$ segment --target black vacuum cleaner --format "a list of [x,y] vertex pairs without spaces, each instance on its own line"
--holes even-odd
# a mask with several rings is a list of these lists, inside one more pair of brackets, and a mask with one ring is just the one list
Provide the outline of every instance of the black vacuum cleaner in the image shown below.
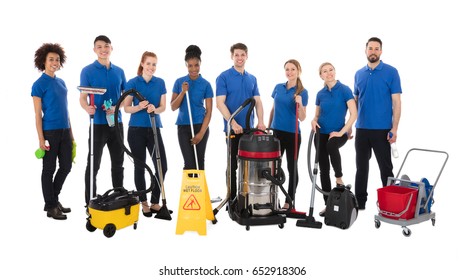
[[[326,210],[324,219],[324,223],[329,226],[333,226],[342,229],[347,229],[353,224],[357,217],[358,211],[358,204],[355,196],[351,191],[351,185],[341,186],[334,187],[330,192],[323,191],[317,184],[317,177],[319,166],[319,127],[316,132],[312,131],[308,143],[308,169],[312,183],[311,202],[308,216],[306,216],[304,220],[298,220],[296,225],[301,227],[318,228],[318,229],[322,227],[322,223],[315,220],[313,215],[314,209],[314,198],[316,189],[324,195],[328,196],[326,206]],[[316,151],[314,168],[313,168],[311,173],[311,148],[314,137],[316,137],[315,142]]]

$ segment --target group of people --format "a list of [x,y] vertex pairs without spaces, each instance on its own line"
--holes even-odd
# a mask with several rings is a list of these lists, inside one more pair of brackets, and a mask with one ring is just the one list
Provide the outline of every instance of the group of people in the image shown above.
[[[285,62],[284,69],[287,81],[276,85],[271,95],[274,100],[267,127],[264,120],[264,112],[256,77],[244,69],[248,56],[248,47],[242,43],[236,43],[229,49],[234,66],[222,72],[217,78],[215,95],[210,83],[200,75],[202,49],[195,45],[188,46],[185,55],[185,63],[188,74],[175,80],[170,101],[171,110],[179,112],[176,121],[179,145],[184,159],[184,169],[203,169],[214,97],[217,108],[224,120],[224,130],[230,145],[230,200],[235,199],[237,191],[237,163],[238,145],[246,127],[254,127],[254,112],[248,120],[244,109],[230,121],[231,131],[227,131],[227,124],[232,114],[249,98],[255,99],[256,127],[261,130],[270,130],[280,140],[281,154],[286,156],[288,173],[288,194],[283,209],[288,209],[295,198],[298,181],[297,161],[301,143],[301,122],[306,119],[306,109],[309,97],[300,77],[302,70],[300,63],[293,58]],[[393,176],[393,167],[390,154],[390,144],[396,141],[401,109],[401,86],[398,71],[393,67],[380,61],[382,42],[379,38],[371,37],[366,44],[367,65],[355,73],[354,91],[336,79],[335,68],[330,62],[321,64],[319,74],[324,83],[315,100],[315,115],[311,122],[312,129],[319,132],[319,158],[322,189],[326,192],[331,191],[330,169],[334,170],[336,185],[343,185],[342,161],[339,150],[352,136],[352,126],[356,121],[356,166],[355,193],[360,209],[366,209],[369,159],[374,151],[381,173],[382,184],[386,185],[388,177]],[[124,136],[122,119],[114,120],[119,123],[119,132],[107,122],[107,115],[114,114],[114,106],[124,91],[134,89],[143,96],[143,101],[132,95],[127,96],[123,102],[123,110],[130,115],[127,140],[133,155],[139,160],[146,161],[146,150],[150,154],[155,166],[158,185],[160,181],[159,172],[164,176],[167,171],[167,160],[161,132],[162,124],[160,116],[166,109],[166,87],[163,79],[155,76],[157,61],[156,54],[148,51],[143,53],[136,76],[127,82],[123,70],[110,61],[112,46],[108,36],[100,35],[94,39],[94,49],[97,59],[91,64],[83,68],[80,77],[80,85],[86,87],[106,88],[104,95],[94,95],[92,104],[88,95],[84,93],[80,95],[80,105],[94,120],[94,140],[88,145],[94,145],[93,178],[90,178],[90,148],[87,158],[85,177],[85,203],[96,195],[96,180],[104,148],[108,147],[111,160],[112,183],[114,188],[123,188],[124,172],[124,150],[118,139]],[[67,89],[63,80],[57,77],[56,72],[65,64],[66,56],[62,47],[58,44],[45,43],[37,50],[35,56],[35,67],[44,74],[31,86],[40,148],[47,151],[43,157],[42,188],[47,216],[62,221],[71,210],[60,203],[59,196],[64,182],[71,169],[72,161],[73,136],[67,108]],[[149,204],[146,193],[140,196],[143,215],[149,217],[160,210],[160,188],[156,187],[152,190]],[[134,180],[138,191],[146,190],[144,167],[134,164]],[[162,170],[158,170],[153,154],[155,147],[154,134],[157,138]],[[150,118],[154,113],[156,125],[156,134]],[[93,194],[90,193],[90,179],[94,182]],[[55,175],[57,158],[60,166]]]

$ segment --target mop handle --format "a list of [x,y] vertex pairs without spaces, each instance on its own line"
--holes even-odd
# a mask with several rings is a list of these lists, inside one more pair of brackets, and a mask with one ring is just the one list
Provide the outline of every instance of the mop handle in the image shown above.
[[[192,139],[194,138],[195,134],[194,135],[193,121],[191,108],[189,98],[189,93],[190,92],[186,91],[186,100],[188,108],[189,114],[189,119],[191,131]],[[199,170],[198,157],[197,155],[196,144],[193,144],[195,160],[196,168],[196,170]]]
[[[90,115],[90,134],[91,138],[90,143],[90,179],[89,190],[90,192],[89,197],[90,199],[94,198],[94,147],[94,115]],[[89,94],[90,106],[95,106],[94,103],[94,94]]]
[[297,159],[298,151],[297,152],[298,148],[298,111],[299,105],[300,104],[296,103],[296,109],[295,126],[295,131],[294,148],[295,146],[294,153],[294,160],[296,160]]

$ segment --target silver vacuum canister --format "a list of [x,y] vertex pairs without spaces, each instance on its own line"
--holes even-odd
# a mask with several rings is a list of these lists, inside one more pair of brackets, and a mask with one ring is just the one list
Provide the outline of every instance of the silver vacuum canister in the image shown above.
[[263,176],[263,171],[267,171],[270,175],[275,176],[279,168],[279,161],[281,156],[280,149],[280,141],[271,134],[266,134],[258,130],[257,132],[243,135],[240,139],[238,153],[238,166],[239,170],[238,175],[239,184],[238,195],[238,207],[241,212],[246,211],[253,216],[267,216],[278,210],[278,186]]

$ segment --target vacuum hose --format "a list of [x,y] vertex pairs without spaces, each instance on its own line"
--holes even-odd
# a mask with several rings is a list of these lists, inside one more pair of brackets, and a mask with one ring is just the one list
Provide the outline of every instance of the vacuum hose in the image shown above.
[[146,190],[135,192],[136,195],[138,195],[150,192],[154,187],[155,183],[154,179],[154,175],[150,167],[143,161],[133,156],[130,150],[125,146],[123,137],[120,133],[120,129],[118,120],[119,110],[120,106],[123,101],[128,95],[132,94],[140,101],[144,101],[145,99],[139,92],[133,89],[124,92],[119,99],[115,107],[114,117],[115,121],[115,125],[116,133],[121,137],[116,137],[126,153],[132,158],[133,158],[135,163],[142,166],[147,170],[150,175],[151,181],[150,187]]

